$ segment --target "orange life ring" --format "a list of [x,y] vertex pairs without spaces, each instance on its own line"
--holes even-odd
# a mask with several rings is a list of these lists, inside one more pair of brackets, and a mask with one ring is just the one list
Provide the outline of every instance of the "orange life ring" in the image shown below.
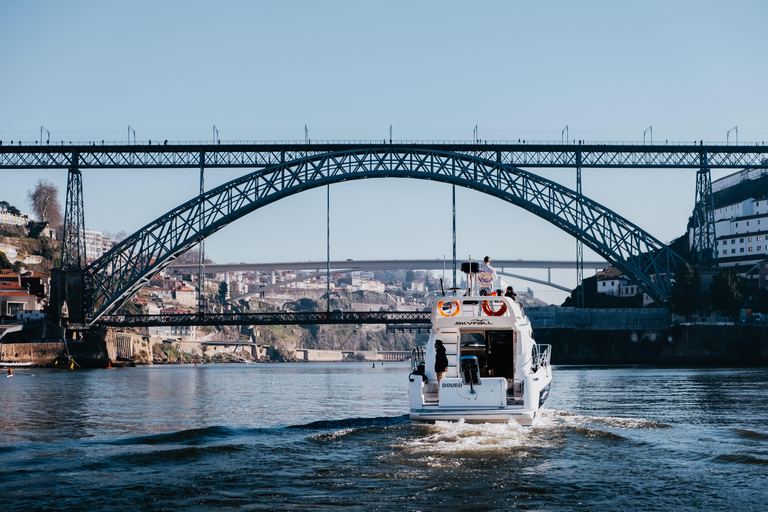
[[482,309],[485,314],[489,316],[501,316],[505,314],[507,310],[507,306],[505,302],[501,301],[501,306],[498,311],[494,311],[491,307],[489,301],[482,301]]
[[[438,310],[443,317],[453,317],[458,315],[461,310],[461,306],[459,301],[440,301],[437,306]],[[446,311],[443,307],[446,302],[449,306]]]

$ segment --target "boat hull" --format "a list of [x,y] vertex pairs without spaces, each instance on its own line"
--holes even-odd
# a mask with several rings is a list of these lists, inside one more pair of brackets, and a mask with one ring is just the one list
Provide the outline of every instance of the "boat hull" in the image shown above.
[[437,421],[447,421],[454,422],[462,420],[467,423],[508,423],[511,419],[524,426],[534,426],[540,418],[540,410],[510,409],[505,408],[501,409],[477,410],[452,410],[444,408],[436,408],[432,410],[425,408],[423,409],[410,411],[409,417],[412,422],[425,423],[433,423]]

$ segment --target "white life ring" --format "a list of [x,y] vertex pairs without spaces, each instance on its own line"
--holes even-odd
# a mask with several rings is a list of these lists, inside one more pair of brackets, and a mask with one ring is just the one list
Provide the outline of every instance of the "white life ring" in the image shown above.
[[438,310],[443,317],[455,317],[460,313],[461,309],[461,304],[457,301],[440,301],[437,306]]

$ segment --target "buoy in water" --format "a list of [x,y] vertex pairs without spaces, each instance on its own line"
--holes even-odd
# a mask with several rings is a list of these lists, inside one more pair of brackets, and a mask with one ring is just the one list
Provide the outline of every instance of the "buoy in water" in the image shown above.
[[372,368],[375,368],[376,367],[375,363],[373,363]]
[[12,367],[8,369],[8,373],[7,377],[12,377],[13,375]]

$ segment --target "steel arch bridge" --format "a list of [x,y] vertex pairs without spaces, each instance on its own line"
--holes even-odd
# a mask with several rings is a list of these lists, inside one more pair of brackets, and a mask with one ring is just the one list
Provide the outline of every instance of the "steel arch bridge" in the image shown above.
[[523,208],[576,237],[620,269],[651,296],[662,302],[669,297],[671,273],[681,258],[664,244],[634,224],[603,206],[561,185],[498,160],[448,151],[413,147],[393,147],[381,146],[349,149],[309,155],[268,166],[206,192],[172,210],[139,230],[85,269],[86,293],[86,322],[93,325],[101,316],[113,312],[144,285],[149,279],[194,245],[244,215],[288,196],[328,184],[367,178],[407,178],[439,181],[475,190],[498,198]]

